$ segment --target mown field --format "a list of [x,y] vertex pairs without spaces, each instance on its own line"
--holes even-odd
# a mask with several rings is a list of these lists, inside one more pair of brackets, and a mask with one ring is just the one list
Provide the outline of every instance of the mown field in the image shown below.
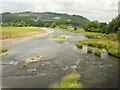
[[37,27],[2,27],[1,31],[2,29],[1,34],[2,32],[2,39],[11,38],[22,36],[24,36],[37,33],[42,33],[44,30]]
[[92,32],[88,32],[82,29],[78,30],[74,30],[74,28],[69,28],[71,29],[65,29],[63,30],[71,31],[71,32],[84,34],[89,38],[91,39],[89,39],[83,40],[79,42],[76,44],[78,48],[81,48],[81,45],[87,45],[93,47],[101,48],[105,48],[107,50],[108,54],[109,54],[116,57],[120,57],[119,45],[118,40],[118,36],[120,36],[120,33],[114,33],[110,34],[100,33]]

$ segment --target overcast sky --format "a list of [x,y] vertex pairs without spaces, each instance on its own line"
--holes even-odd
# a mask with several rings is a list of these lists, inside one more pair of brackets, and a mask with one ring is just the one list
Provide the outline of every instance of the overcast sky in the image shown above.
[[106,22],[112,21],[111,20],[118,15],[118,3],[120,0],[0,0],[0,5],[1,9],[0,12],[17,12],[26,11],[43,12],[54,12],[63,13],[74,14],[81,15],[91,20],[96,20]]

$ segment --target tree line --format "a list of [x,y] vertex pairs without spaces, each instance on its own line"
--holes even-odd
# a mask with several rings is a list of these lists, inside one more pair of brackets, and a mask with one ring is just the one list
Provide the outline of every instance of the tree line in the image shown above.
[[[54,28],[58,26],[59,27],[63,29],[68,29],[69,25],[70,26],[74,27],[74,30],[77,30],[77,27],[80,27],[84,28],[84,30],[91,32],[107,33],[116,33],[118,29],[120,26],[120,15],[119,15],[110,22],[109,23],[108,25],[106,22],[90,21],[85,24],[85,20],[84,19],[84,24],[80,26],[79,26],[79,22],[78,19],[77,21],[75,17],[79,17],[81,16],[77,16],[71,17],[74,19],[72,20],[76,20],[76,23],[75,23],[72,21],[67,22],[69,21],[60,20],[62,19],[55,21],[44,21],[44,22],[40,20],[36,21],[33,20],[37,18],[36,16],[30,16],[26,17],[13,14],[9,13],[3,13],[2,17],[2,21],[1,20],[0,22],[2,22],[2,27],[3,26],[13,26],[18,27],[29,26],[44,27],[49,27]],[[65,15],[64,15],[65,18],[69,16]]]
[[117,32],[119,27],[120,27],[120,15],[119,14],[116,18],[112,19],[112,21],[108,23],[110,24],[105,23],[107,22],[102,23],[104,22],[101,23],[97,21],[92,21],[84,26],[84,28],[86,31],[93,32],[106,33],[116,33]]

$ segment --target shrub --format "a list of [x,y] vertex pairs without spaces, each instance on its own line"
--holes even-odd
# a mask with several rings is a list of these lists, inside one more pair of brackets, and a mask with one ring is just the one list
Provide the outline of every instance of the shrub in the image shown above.
[[88,47],[87,49],[87,53],[92,53],[92,47]]
[[97,50],[94,51],[95,55],[100,56],[101,56],[101,51]]
[[4,53],[8,51],[8,49],[4,48],[2,49],[0,49],[0,53]]
[[75,45],[79,48],[82,48],[82,43],[78,43]]
[[77,30],[77,27],[74,27],[74,30]]

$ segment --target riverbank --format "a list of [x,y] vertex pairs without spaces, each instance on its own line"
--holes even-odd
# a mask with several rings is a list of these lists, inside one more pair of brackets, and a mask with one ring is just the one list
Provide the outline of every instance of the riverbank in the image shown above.
[[78,30],[74,30],[73,28],[69,29],[64,29],[64,30],[72,32],[77,33],[83,34],[89,38],[91,39],[89,39],[83,40],[77,43],[79,44],[76,45],[80,45],[81,44],[90,46],[99,48],[103,48],[107,50],[108,54],[116,57],[120,58],[120,54],[118,44],[119,44],[118,41],[118,37],[119,33],[108,34],[102,33],[90,32],[86,32],[86,31],[82,29]]
[[[14,29],[13,31],[11,31],[13,30],[8,30],[7,32],[5,31],[1,34],[4,34],[0,37],[3,37],[1,38],[0,43],[1,41],[0,46],[8,46],[13,44],[18,43],[29,40],[33,38],[34,38],[44,35],[49,34],[54,32],[45,28],[31,27],[24,27],[20,28],[21,27],[17,27],[17,29],[16,27],[13,27]],[[19,30],[20,30],[22,31],[15,32],[17,33],[12,32],[14,31],[15,31],[15,29],[16,28],[16,30],[18,29],[19,28]],[[4,37],[7,36],[7,38],[2,39]],[[30,28],[31,30],[30,32],[29,30]],[[13,28],[11,27],[10,27],[11,29]],[[25,29],[23,30],[21,29]],[[28,34],[27,32],[28,31]]]

